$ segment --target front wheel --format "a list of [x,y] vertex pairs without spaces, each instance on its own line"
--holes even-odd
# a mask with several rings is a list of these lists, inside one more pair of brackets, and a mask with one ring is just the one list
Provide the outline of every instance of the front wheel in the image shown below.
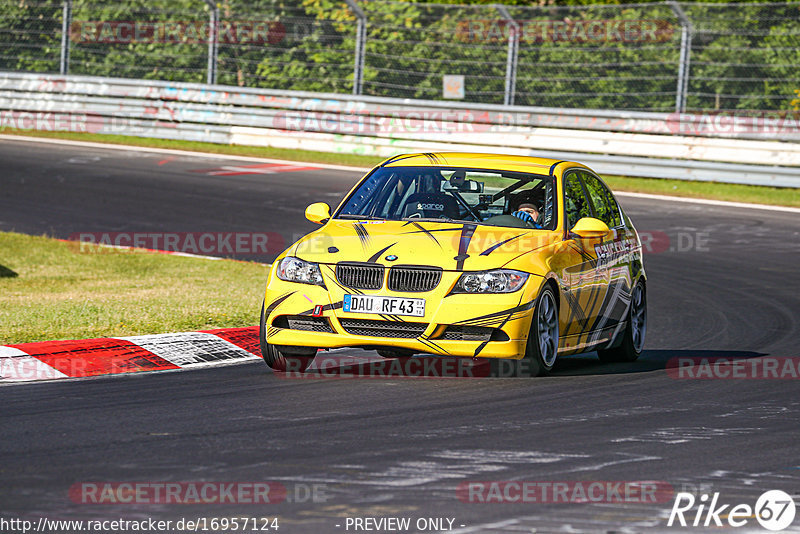
[[627,320],[627,327],[622,334],[622,342],[616,347],[597,351],[600,360],[604,362],[632,362],[637,360],[643,348],[647,324],[646,290],[643,282],[639,280],[632,291]]
[[550,285],[546,285],[540,293],[535,305],[529,338],[526,347],[526,351],[522,362],[526,367],[524,375],[535,376],[542,376],[551,371],[556,362],[559,340],[559,326],[557,302],[555,293]]
[[314,359],[316,354],[316,348],[296,347],[288,347],[278,346],[267,343],[266,336],[266,316],[263,302],[262,305],[259,334],[260,348],[262,356],[266,364],[275,371],[284,372],[303,372],[310,366]]

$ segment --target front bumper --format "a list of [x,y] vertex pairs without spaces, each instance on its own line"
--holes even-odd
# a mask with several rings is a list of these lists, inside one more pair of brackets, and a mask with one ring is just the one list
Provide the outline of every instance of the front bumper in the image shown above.
[[288,282],[279,279],[271,272],[265,296],[267,336],[268,344],[324,348],[358,347],[370,349],[382,348],[450,356],[518,359],[524,355],[531,322],[533,302],[544,279],[532,274],[521,290],[508,294],[448,294],[461,273],[446,271],[436,289],[422,293],[399,293],[387,290],[363,291],[364,294],[424,298],[426,305],[424,317],[394,316],[390,318],[371,314],[345,313],[342,308],[343,295],[356,293],[336,284],[332,270],[321,266],[326,287]]

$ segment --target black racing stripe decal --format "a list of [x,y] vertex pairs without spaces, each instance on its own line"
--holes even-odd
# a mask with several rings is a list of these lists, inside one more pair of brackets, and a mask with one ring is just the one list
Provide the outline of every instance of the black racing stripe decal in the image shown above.
[[615,322],[604,328],[612,328],[616,323],[614,313],[613,315],[614,310],[620,302],[621,292],[617,290],[617,285],[613,283],[608,285],[608,287],[599,311],[590,329],[588,330],[593,331],[599,329],[601,324],[605,319],[607,323],[615,320]]
[[456,271],[463,271],[464,262],[470,256],[465,252],[467,251],[473,235],[477,227],[477,224],[466,223],[462,226],[459,244],[458,255],[454,258],[456,261]]
[[579,288],[574,295],[568,291],[563,293],[570,307],[570,314],[567,321],[567,327],[564,336],[568,336],[572,325],[578,322],[585,322],[586,320],[584,312],[580,305],[580,295],[581,291]]
[[[584,293],[588,293],[588,297],[586,299],[587,304],[585,309],[582,307],[580,308],[581,312],[580,318],[576,318],[579,328],[579,334],[583,334],[588,324],[589,319],[586,313],[591,313],[590,303],[592,299],[595,294],[595,287],[594,286],[587,288],[581,288],[580,293],[581,297]],[[577,302],[580,307],[581,301],[580,297]]]
[[[595,307],[597,306],[598,302],[597,302],[602,292],[602,288],[600,284],[592,286],[592,293],[590,297],[591,303],[588,307],[589,313],[594,313]],[[589,325],[589,317],[587,317],[584,326],[585,331]],[[604,298],[608,296],[607,292]],[[594,321],[597,322],[597,316]]]
[[437,154],[435,153],[424,153],[424,154],[429,160],[432,164],[440,164],[441,162]]
[[538,251],[548,245],[544,245],[533,249],[526,251],[511,259],[502,265],[502,267],[505,267],[521,257]]
[[501,266],[505,267],[521,257],[531,253],[539,249],[534,249],[536,250],[532,250],[524,252],[506,262],[506,263]]
[[468,322],[473,322],[483,320],[485,319],[498,318],[505,316],[506,314],[529,310],[535,306],[535,302],[528,302],[530,303],[521,304],[512,308],[477,317],[462,321],[459,321],[453,324],[464,324]]
[[487,256],[500,247],[512,241],[521,237],[526,234],[520,234],[495,244],[491,246],[487,249],[480,253],[480,256]]
[[[339,301],[332,304],[327,304],[322,306],[322,312],[337,309],[343,308],[343,301]],[[315,309],[313,308],[300,313],[298,315],[312,315]]]
[[452,354],[443,347],[437,343],[428,339],[426,337],[424,341],[436,348],[441,352],[445,354]]
[[450,354],[448,351],[437,344],[427,339],[421,337],[416,339],[429,348],[434,349],[431,351],[435,353],[446,354]]
[[[481,343],[474,353],[473,357],[477,357],[480,353],[485,347],[489,342],[488,340]],[[503,327],[511,318],[515,312],[513,312],[508,314],[508,315],[497,328],[499,329]],[[522,300],[522,295],[520,295],[520,299],[518,302],[518,308],[521,304]],[[535,307],[535,301],[529,304],[533,304]]]
[[588,331],[592,332],[596,330],[605,317],[610,311],[611,298],[614,292],[609,288],[604,296],[599,308],[590,327],[588,327]]
[[432,231],[428,230],[418,223],[413,221],[409,221],[414,227],[418,228],[419,232],[408,232],[411,233],[417,233],[421,232],[426,234],[429,238],[441,248],[441,244],[433,234]]
[[584,250],[573,243],[571,243],[570,246],[574,251],[581,255],[582,259],[586,262],[590,263],[592,268],[596,267],[597,260]]
[[389,245],[372,255],[367,261],[367,263],[376,263],[377,259],[385,252],[390,248],[398,243],[396,242]]
[[370,237],[365,227],[362,224],[356,223],[353,225],[354,229],[358,236],[361,242],[362,246],[366,249],[370,239]]
[[481,343],[476,349],[474,353],[473,357],[478,357],[478,356],[483,349],[488,345],[489,341],[490,340],[486,340]]
[[279,297],[274,300],[266,307],[265,312],[265,317],[269,317],[270,313],[278,306],[297,291],[293,291],[283,295]]
[[505,322],[506,317],[508,317],[508,320],[517,320],[522,318],[526,315],[527,311],[522,311],[520,312],[515,312],[507,316],[501,316],[494,318],[490,319],[486,319],[478,321],[466,321],[459,323],[465,326],[472,326],[495,327]]
[[391,314],[378,314],[381,318],[388,322],[404,322],[406,321],[402,320],[399,316]]
[[[411,231],[402,233],[405,234],[426,233],[449,232],[459,232],[463,229],[460,227],[453,228],[433,229],[425,229],[421,231],[415,230],[417,231]],[[406,225],[413,223],[409,221]]]
[[413,158],[418,156],[421,154],[414,153],[416,154],[398,155],[396,156],[391,158],[382,164],[382,166],[389,165],[387,164],[393,163],[407,159]]
[[554,172],[556,166],[557,166],[562,163],[566,162],[566,160],[561,160],[563,161],[558,161],[552,165],[551,166],[549,172],[549,173],[552,177]]

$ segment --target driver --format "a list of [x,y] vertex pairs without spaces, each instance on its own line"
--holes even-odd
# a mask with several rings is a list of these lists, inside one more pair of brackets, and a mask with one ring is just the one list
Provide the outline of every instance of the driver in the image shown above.
[[519,205],[516,211],[512,212],[512,215],[530,224],[537,229],[542,229],[542,226],[537,222],[540,215],[539,211],[535,205],[530,203],[524,203]]

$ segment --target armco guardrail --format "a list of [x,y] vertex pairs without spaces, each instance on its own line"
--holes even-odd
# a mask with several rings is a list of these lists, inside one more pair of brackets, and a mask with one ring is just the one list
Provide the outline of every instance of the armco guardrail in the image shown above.
[[601,173],[635,176],[704,180],[800,188],[800,126],[789,119],[731,117],[513,107],[292,92],[125,79],[10,73],[0,73],[0,127],[46,130],[66,130],[243,145],[345,152],[387,157],[400,152],[460,150],[546,156],[585,162]]

